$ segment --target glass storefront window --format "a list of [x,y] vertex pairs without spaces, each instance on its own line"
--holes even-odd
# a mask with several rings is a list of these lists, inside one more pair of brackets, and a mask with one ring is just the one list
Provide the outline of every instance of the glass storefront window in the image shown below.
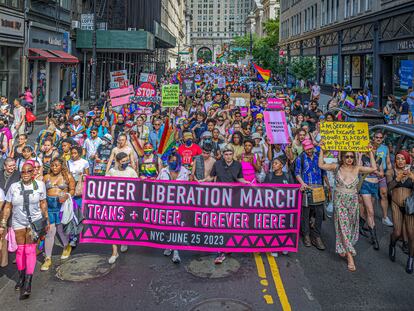
[[351,79],[350,66],[350,56],[345,56],[344,59],[344,85],[346,86],[350,84],[351,82],[350,77]]
[[321,56],[320,59],[320,82],[318,82],[322,85],[326,84],[326,56]]
[[339,69],[338,60],[338,55],[334,55],[333,57],[332,55],[332,83],[338,83],[338,73]]
[[393,56],[393,94],[398,97],[400,97],[407,94],[407,89],[413,85],[414,77],[414,57],[413,53],[408,55],[400,56]]
[[361,87],[361,56],[357,55],[359,56],[352,56],[352,88],[355,89],[360,89]]
[[364,85],[364,89],[372,90],[373,82],[373,55],[366,55],[365,58],[365,74]]

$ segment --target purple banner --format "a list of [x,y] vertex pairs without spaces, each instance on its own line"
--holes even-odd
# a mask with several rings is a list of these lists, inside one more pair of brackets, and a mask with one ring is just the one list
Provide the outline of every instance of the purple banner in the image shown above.
[[237,183],[197,183],[177,181],[144,181],[136,179],[91,176],[87,176],[83,196],[84,228],[81,238],[81,243],[123,244],[173,249],[216,252],[221,251],[228,252],[297,251],[300,217],[301,195],[298,185],[272,184],[248,185]]

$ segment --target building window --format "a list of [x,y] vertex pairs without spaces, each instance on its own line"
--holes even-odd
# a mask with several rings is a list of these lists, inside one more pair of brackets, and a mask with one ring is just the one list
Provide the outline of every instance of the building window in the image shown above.
[[326,16],[326,9],[325,0],[322,0],[321,3],[321,26],[325,25],[326,24],[325,20]]
[[366,11],[373,9],[372,8],[372,0],[366,0],[366,9],[365,7]]
[[346,18],[349,18],[351,15],[351,0],[345,0],[345,6],[344,15],[345,13],[344,17]]
[[357,14],[359,10],[358,9],[358,4],[359,0],[352,0],[352,14],[353,16],[357,15]]

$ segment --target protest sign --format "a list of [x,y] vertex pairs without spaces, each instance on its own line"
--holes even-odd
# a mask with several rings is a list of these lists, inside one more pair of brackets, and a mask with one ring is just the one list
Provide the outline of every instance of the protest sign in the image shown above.
[[120,70],[116,71],[110,72],[110,84],[111,88],[123,88],[128,86],[129,84],[127,70]]
[[257,184],[253,187],[237,183],[196,183],[177,181],[142,180],[129,178],[86,176],[83,197],[84,229],[80,239],[81,243],[122,244],[144,246],[164,249],[167,248],[185,250],[217,252],[232,252],[297,251],[299,236],[301,193],[298,185]]
[[250,94],[248,93],[230,93],[230,104],[232,104],[239,107],[246,107],[250,105]]
[[185,78],[182,83],[182,87],[183,93],[185,96],[193,96],[195,92],[195,85],[194,80],[189,78]]
[[264,119],[266,130],[269,140],[271,144],[285,144],[289,143],[289,137],[288,128],[284,111],[264,111]]
[[130,85],[126,88],[119,88],[110,90],[109,93],[110,98],[112,107],[114,107],[130,103],[130,97],[134,95],[134,89],[132,85]]
[[142,73],[140,75],[140,83],[144,83],[147,82],[155,85],[157,82],[157,76],[156,74]]
[[163,85],[162,88],[162,105],[164,108],[167,107],[177,107],[179,103],[179,95],[180,91],[179,88],[179,84],[172,84],[168,85]]
[[285,105],[285,103],[284,99],[280,98],[268,98],[267,103],[267,107],[268,109],[283,110]]
[[365,152],[369,151],[370,140],[368,128],[368,123],[362,122],[320,122],[320,134],[325,146],[323,148],[327,150],[346,151]]
[[223,76],[219,76],[217,80],[217,86],[219,89],[226,88],[226,78]]
[[145,82],[144,84],[143,82],[137,90],[136,95],[138,97],[142,97],[143,100],[138,102],[139,105],[144,106],[148,106],[150,105],[152,101],[151,100],[152,97],[155,97],[156,93],[156,91],[153,85],[150,83]]

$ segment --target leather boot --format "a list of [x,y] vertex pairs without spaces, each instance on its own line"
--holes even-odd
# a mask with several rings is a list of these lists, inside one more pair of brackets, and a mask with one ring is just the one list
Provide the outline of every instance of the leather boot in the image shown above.
[[412,274],[414,270],[414,257],[410,256],[409,255],[406,266],[406,271],[408,274]]
[[21,296],[22,300],[23,299],[29,298],[29,297],[31,293],[31,287],[32,279],[33,275],[25,275],[25,280],[23,290],[24,290]]
[[374,250],[379,250],[379,244],[376,233],[376,229],[375,227],[371,228],[369,226],[369,231],[370,235],[371,243],[373,246]]
[[20,288],[23,288],[25,280],[25,270],[18,270],[19,278],[19,279],[15,286],[15,290],[18,291],[22,289]]
[[409,255],[408,241],[403,241],[402,244],[401,250],[402,248],[402,250],[405,254]]
[[361,217],[359,219],[359,233],[361,236],[368,237],[367,230],[365,227],[365,225],[366,221]]
[[396,241],[393,241],[392,236],[391,234],[390,238],[389,251],[389,257],[392,262],[395,262],[396,254]]

